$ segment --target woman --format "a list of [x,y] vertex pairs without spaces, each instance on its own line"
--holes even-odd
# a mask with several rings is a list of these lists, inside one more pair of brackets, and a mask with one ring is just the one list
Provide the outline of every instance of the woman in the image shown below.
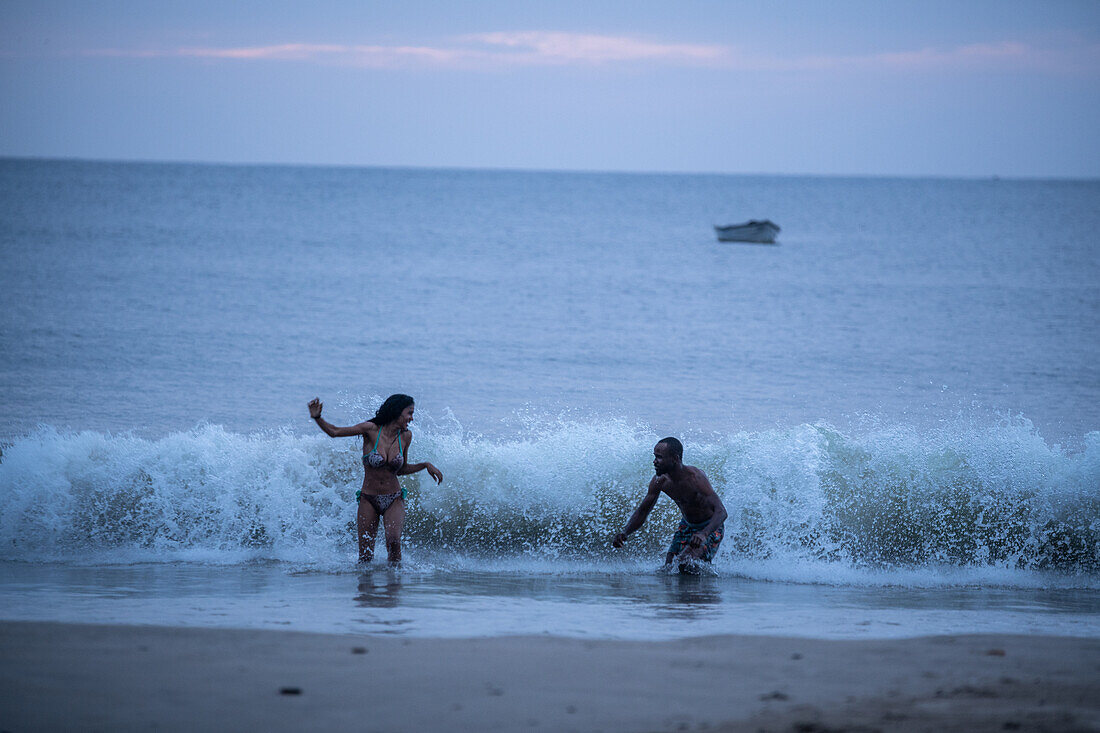
[[414,399],[408,395],[396,394],[386,399],[371,419],[351,427],[336,427],[321,418],[323,404],[316,398],[309,402],[310,416],[329,437],[346,437],[362,435],[364,439],[362,457],[365,473],[362,487],[356,494],[358,505],[357,519],[359,550],[359,562],[370,562],[373,557],[379,518],[383,520],[388,560],[392,565],[401,561],[400,537],[405,518],[405,494],[396,476],[412,474],[426,469],[437,484],[442,482],[442,473],[430,462],[409,464],[407,458],[412,435],[408,428],[414,413]]

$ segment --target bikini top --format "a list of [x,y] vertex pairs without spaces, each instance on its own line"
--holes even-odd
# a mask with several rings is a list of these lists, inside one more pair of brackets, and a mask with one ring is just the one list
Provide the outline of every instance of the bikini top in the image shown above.
[[370,453],[363,454],[363,462],[365,467],[377,469],[383,467],[387,468],[396,474],[404,465],[404,460],[401,442],[401,431],[398,432],[397,439],[398,451],[396,455],[388,461],[378,450],[378,446],[381,434],[381,427],[379,427],[377,433],[376,441],[374,447]]

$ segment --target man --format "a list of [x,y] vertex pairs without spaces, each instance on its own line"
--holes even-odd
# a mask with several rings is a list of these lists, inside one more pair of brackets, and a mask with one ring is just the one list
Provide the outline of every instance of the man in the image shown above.
[[723,524],[728,515],[724,506],[703,472],[696,467],[684,465],[682,461],[683,447],[680,441],[670,436],[658,442],[653,449],[655,476],[649,484],[648,491],[623,530],[614,537],[612,545],[617,548],[622,547],[628,536],[643,525],[662,492],[666,493],[679,507],[683,516],[665,558],[666,566],[677,559],[682,570],[700,560],[710,562],[715,555],[723,537]]

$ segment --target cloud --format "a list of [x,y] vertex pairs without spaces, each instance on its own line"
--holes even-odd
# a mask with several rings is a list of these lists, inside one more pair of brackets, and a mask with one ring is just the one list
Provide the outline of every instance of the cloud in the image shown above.
[[540,31],[498,32],[463,36],[461,40],[480,44],[497,49],[496,57],[526,64],[592,64],[644,60],[656,60],[678,62],[719,62],[729,54],[729,47],[717,45],[660,43],[632,37]]
[[185,47],[162,50],[131,50],[111,49],[92,51],[85,55],[152,58],[157,57],[195,58],[238,60],[278,60],[382,68],[407,67],[442,67],[479,68],[531,66],[591,65],[645,61],[654,61],[672,64],[718,64],[729,51],[726,47],[715,45],[662,43],[634,37],[542,31],[478,33],[459,37],[449,44],[437,46],[399,46],[290,43],[264,46],[226,47]]
[[796,67],[809,69],[824,68],[861,68],[868,69],[881,68],[904,69],[968,69],[1020,64],[1029,61],[1034,51],[1027,45],[1014,42],[1003,42],[994,44],[973,44],[947,49],[928,47],[919,50],[847,56],[808,57],[795,61]]
[[290,43],[261,46],[219,47],[184,47],[161,50],[92,50],[82,55],[153,58],[164,57],[243,61],[277,61],[377,68],[491,69],[542,66],[601,66],[644,62],[668,65],[705,67],[741,71],[926,71],[1035,70],[1058,73],[1100,73],[1100,45],[1092,43],[1060,44],[1040,47],[1013,41],[968,44],[949,48],[928,47],[912,50],[846,55],[779,56],[724,45],[667,43],[628,35],[606,35],[548,31],[513,31],[463,35],[439,45],[357,45]]
[[219,47],[183,47],[166,50],[136,50],[130,51],[113,49],[93,51],[87,55],[142,58],[161,57],[258,61],[272,60],[279,61],[292,61],[382,68],[409,65],[451,65],[465,57],[461,51],[431,47],[351,45],[288,43],[265,46]]

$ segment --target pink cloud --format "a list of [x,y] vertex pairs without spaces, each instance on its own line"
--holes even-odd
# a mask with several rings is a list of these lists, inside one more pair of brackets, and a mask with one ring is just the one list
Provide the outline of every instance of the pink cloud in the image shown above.
[[448,64],[460,59],[464,54],[452,50],[429,47],[350,45],[290,43],[265,46],[233,47],[184,47],[160,51],[140,51],[130,52],[114,51],[96,52],[96,55],[197,58],[260,61],[270,60],[283,61],[297,61],[371,67],[387,67],[415,63]]
[[182,48],[165,55],[187,56],[203,58],[251,59],[271,59],[308,60],[329,55],[346,53],[347,46],[293,43],[269,46],[226,48]]
[[683,62],[716,62],[728,55],[728,47],[716,45],[658,43],[628,36],[616,36],[540,31],[498,32],[464,36],[462,40],[478,43],[497,49],[502,47],[514,51],[509,56],[512,60],[530,64],[602,63],[644,60],[657,60]]
[[373,68],[450,68],[483,69],[533,66],[604,65],[646,62],[752,71],[798,71],[865,70],[924,71],[1018,70],[1029,69],[1060,73],[1100,73],[1100,46],[1081,43],[1038,47],[1018,42],[982,43],[946,48],[929,47],[913,50],[851,55],[780,56],[758,53],[724,45],[663,43],[638,37],[544,31],[518,31],[475,34],[454,38],[450,44],[414,46],[354,45],[291,43],[262,46],[222,47],[185,47],[162,50],[113,50],[89,51],[86,55],[141,57],[175,57],[254,61],[287,61]]
[[842,65],[849,65],[869,67],[880,66],[915,69],[930,68],[973,68],[985,66],[1002,65],[1006,61],[1015,63],[1027,61],[1032,54],[1032,50],[1025,44],[1009,42],[994,44],[972,44],[949,49],[926,48],[916,51],[884,53],[839,60]]
[[91,51],[87,55],[143,57],[174,57],[243,60],[285,60],[372,67],[422,66],[483,68],[501,66],[591,64],[653,60],[674,63],[716,62],[727,52],[723,46],[660,43],[624,36],[609,36],[555,32],[530,31],[524,32],[476,34],[457,38],[451,46],[398,46],[289,43],[264,46],[229,47],[186,47],[162,50],[110,50]]

